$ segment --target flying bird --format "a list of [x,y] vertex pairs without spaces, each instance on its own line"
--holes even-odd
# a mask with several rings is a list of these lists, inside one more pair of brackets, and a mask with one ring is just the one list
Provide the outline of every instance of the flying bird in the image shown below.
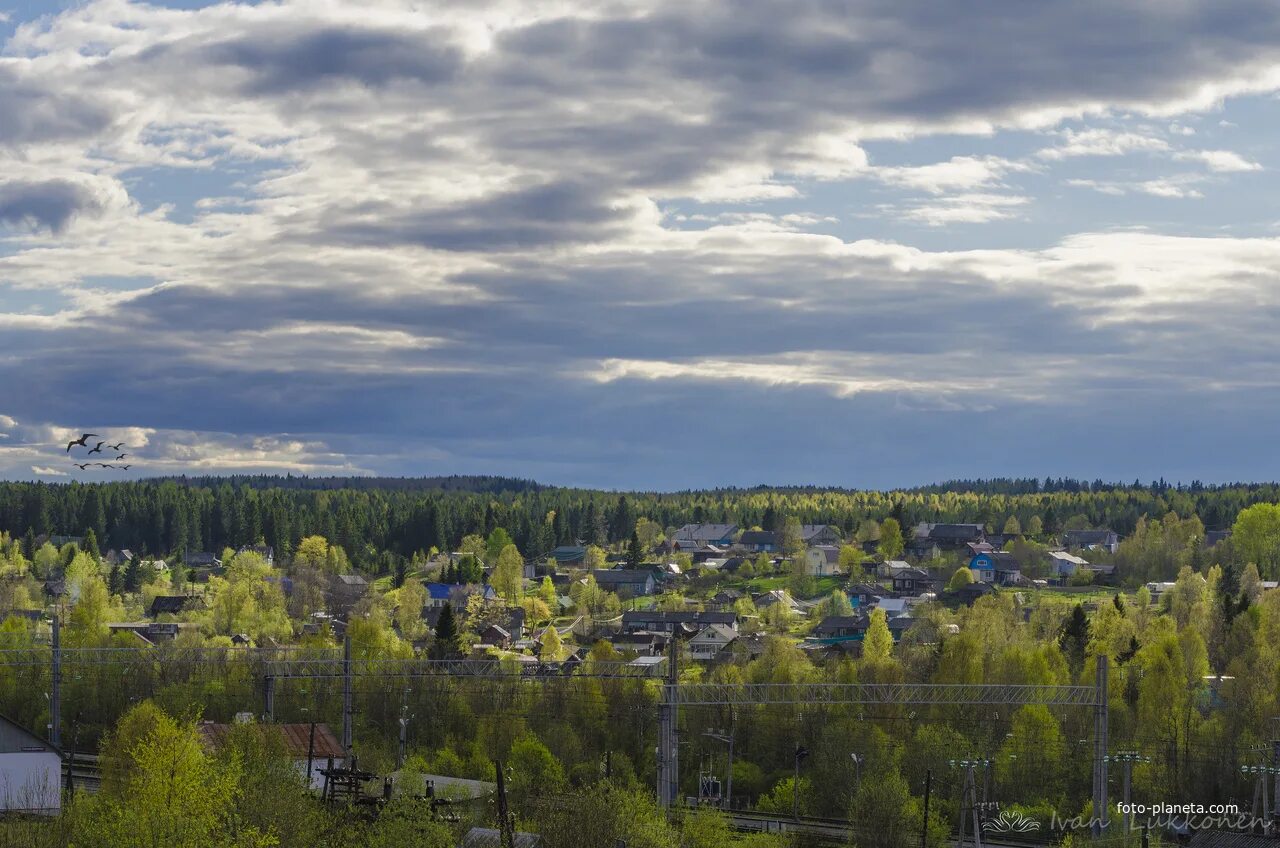
[[126,464],[121,466],[122,470],[127,470],[130,468],[130,464]]
[[101,453],[101,450],[105,442],[99,441],[96,446],[92,449],[88,451],[88,454]]
[[120,442],[112,445],[108,445],[108,447],[115,451],[119,451],[124,444],[124,442]]
[[87,439],[95,437],[99,434],[83,433],[80,438],[67,443],[66,452],[70,451],[71,447],[76,445],[83,446],[87,446]]
[[116,468],[116,466],[110,464],[100,463],[94,463],[97,465],[104,468]]
[[87,463],[83,464],[73,463],[73,465],[76,465],[79,469],[84,470],[93,463]]
[[127,454],[121,454],[115,457],[116,460],[120,460],[124,459],[129,455]]

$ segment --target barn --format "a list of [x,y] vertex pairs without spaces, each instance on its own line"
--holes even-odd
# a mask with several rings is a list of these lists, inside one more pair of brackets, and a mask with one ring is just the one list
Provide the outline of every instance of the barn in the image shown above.
[[0,811],[7,813],[21,813],[55,815],[60,812],[61,798],[62,754],[53,744],[42,739],[4,716],[0,716]]

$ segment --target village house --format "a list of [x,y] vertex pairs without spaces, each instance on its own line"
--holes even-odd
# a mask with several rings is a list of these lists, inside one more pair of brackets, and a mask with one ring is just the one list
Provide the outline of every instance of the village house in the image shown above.
[[818,545],[807,549],[805,555],[805,571],[808,575],[821,577],[834,575],[840,572],[839,561],[840,548],[833,545]]
[[726,548],[732,544],[739,530],[738,524],[686,524],[677,530],[669,541],[680,550],[686,550],[691,547],[695,548],[709,546]]
[[723,624],[737,631],[738,625],[738,616],[735,612],[701,611],[636,610],[624,612],[622,616],[621,627],[623,631],[629,633],[646,632],[692,635],[711,624]]
[[1075,574],[1079,570],[1086,568],[1090,565],[1088,561],[1082,558],[1064,551],[1050,551],[1048,555],[1053,574],[1060,577],[1068,577]]
[[603,569],[592,572],[595,582],[601,589],[618,594],[620,598],[632,598],[652,595],[657,590],[653,569]]
[[810,634],[810,640],[825,643],[859,640],[864,636],[869,622],[868,615],[856,611],[853,615],[831,616],[826,617],[814,627]]
[[837,528],[826,524],[818,524],[816,525],[801,525],[800,537],[802,542],[808,547],[821,546],[841,546],[842,538]]
[[155,619],[162,615],[177,615],[187,610],[196,609],[203,606],[203,601],[199,596],[189,595],[180,595],[176,596],[156,596],[149,607],[147,613],[148,617]]
[[1112,553],[1117,552],[1119,545],[1119,536],[1114,530],[1105,529],[1067,531],[1064,535],[1064,548],[1071,550],[1089,550],[1104,549]]
[[736,542],[735,547],[752,553],[771,553],[777,550],[776,534],[770,531],[762,531],[750,530],[743,532]]
[[737,630],[726,625],[714,623],[706,626],[688,641],[688,652],[690,657],[695,660],[711,660],[715,658],[738,638]]
[[889,597],[894,594],[891,590],[878,584],[866,583],[855,583],[850,585],[844,590],[852,605],[864,607],[874,604],[875,600],[884,597]]
[[559,546],[551,550],[549,557],[555,561],[557,568],[583,568],[586,564],[587,550],[585,546]]
[[1015,556],[1011,553],[1003,551],[977,554],[970,562],[969,567],[976,581],[982,583],[992,583],[1000,585],[1014,585],[1021,581],[1021,565]]
[[161,642],[172,641],[183,631],[194,631],[198,629],[199,625],[195,623],[181,622],[143,622],[120,622],[108,624],[109,632],[114,633],[130,633],[146,645],[153,645]]
[[611,635],[609,641],[614,650],[626,654],[634,654],[638,656],[661,656],[665,651],[669,636],[662,634],[645,631],[632,633],[624,632]]
[[368,581],[361,575],[355,574],[331,575],[326,598],[329,611],[344,617],[368,592]]
[[935,591],[937,587],[937,581],[928,571],[918,568],[908,568],[894,572],[892,578],[893,592],[908,595],[917,595],[927,592]]
[[922,523],[915,528],[915,538],[926,540],[933,546],[943,551],[964,549],[968,544],[986,541],[984,525],[975,523]]

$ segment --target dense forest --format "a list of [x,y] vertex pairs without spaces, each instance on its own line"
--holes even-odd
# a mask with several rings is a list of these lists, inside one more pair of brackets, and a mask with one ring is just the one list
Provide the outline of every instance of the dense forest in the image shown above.
[[353,478],[246,477],[222,480],[211,478],[100,484],[0,483],[0,528],[15,538],[81,534],[92,528],[101,546],[158,555],[201,550],[215,551],[265,541],[286,561],[301,538],[318,534],[343,547],[359,569],[385,572],[389,557],[410,557],[414,552],[451,549],[470,533],[485,536],[502,526],[527,557],[539,557],[561,543],[610,544],[627,540],[641,516],[666,529],[690,522],[724,522],[773,529],[790,517],[804,523],[829,523],[851,536],[865,522],[894,517],[904,529],[920,522],[981,522],[998,532],[1014,517],[1022,528],[1038,525],[1043,533],[1106,526],[1125,536],[1135,533],[1141,520],[1161,519],[1170,514],[1197,518],[1204,529],[1228,529],[1245,506],[1280,501],[1280,485],[1173,486],[1165,483],[1119,485],[1066,480],[998,480],[948,483],[925,489],[884,492],[790,488],[729,489],[670,493],[621,493],[549,487],[503,478],[467,477],[370,481]]

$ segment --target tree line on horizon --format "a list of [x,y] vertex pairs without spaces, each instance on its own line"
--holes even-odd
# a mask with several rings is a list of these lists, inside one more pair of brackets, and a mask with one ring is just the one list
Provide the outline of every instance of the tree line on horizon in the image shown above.
[[0,483],[0,529],[31,548],[41,536],[81,536],[91,529],[102,548],[159,556],[267,543],[287,562],[301,539],[318,534],[347,550],[354,568],[384,574],[415,553],[455,549],[466,535],[487,536],[501,526],[527,558],[541,558],[558,545],[626,546],[641,517],[666,530],[688,523],[714,522],[781,530],[788,520],[835,526],[849,540],[869,523],[894,518],[906,533],[918,522],[968,522],[985,524],[993,533],[1010,526],[1033,528],[1046,541],[1066,530],[1108,527],[1127,537],[1171,515],[1198,520],[1199,531],[1230,528],[1241,511],[1254,504],[1280,502],[1280,486],[1270,484],[1200,487],[1084,484],[1077,481],[1037,481],[1036,490],[1010,494],[998,490],[1036,481],[976,481],[969,488],[948,484],[937,491],[853,491],[810,489],[763,489],[665,493],[623,493],[567,488],[492,488],[493,478],[484,478],[484,491],[468,490],[460,477],[455,489],[355,488],[318,489],[221,483],[197,486],[172,480],[91,484]]

